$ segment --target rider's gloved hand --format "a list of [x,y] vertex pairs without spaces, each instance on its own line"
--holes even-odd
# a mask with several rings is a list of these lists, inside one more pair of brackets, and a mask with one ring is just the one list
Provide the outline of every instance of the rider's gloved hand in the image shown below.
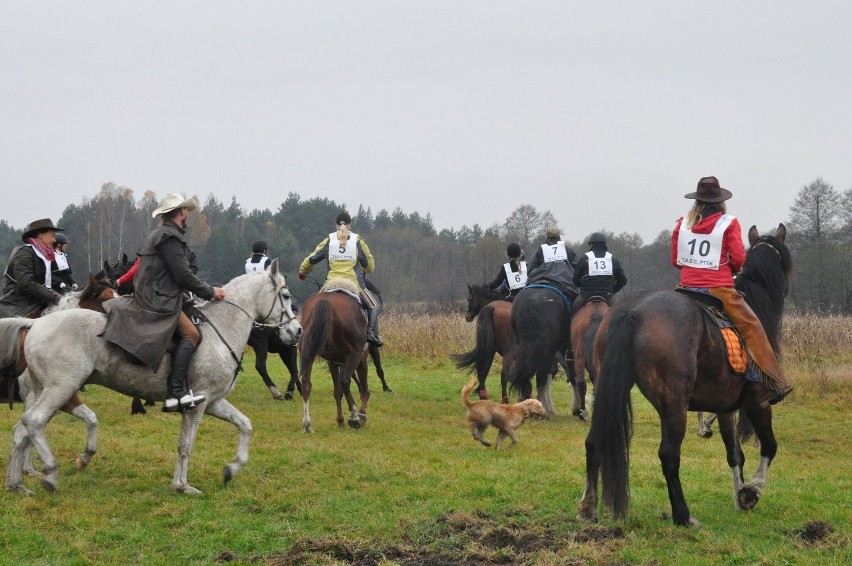
[[301,280],[305,280],[306,275],[304,273],[300,272],[298,274],[298,278]]
[[73,290],[75,291],[78,290],[78,285],[75,283],[71,285],[72,289]]

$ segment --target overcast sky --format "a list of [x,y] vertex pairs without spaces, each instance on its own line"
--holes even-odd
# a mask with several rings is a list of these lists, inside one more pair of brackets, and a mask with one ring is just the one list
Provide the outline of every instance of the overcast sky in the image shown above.
[[731,2],[408,1],[54,2],[0,0],[0,217],[18,228],[39,217],[59,218],[65,206],[94,196],[105,181],[155,193],[213,194],[228,203],[233,195],[246,210],[277,207],[291,191],[346,203],[354,213],[358,205],[431,214],[436,229],[500,223],[521,203],[554,213],[567,239],[578,240],[597,228],[639,233],[647,242],[683,214],[691,202],[683,198],[703,175],[716,175],[734,195],[728,206],[746,228],[754,223],[764,232],[787,218],[797,191],[820,175],[841,192],[852,186],[852,1],[735,1]]

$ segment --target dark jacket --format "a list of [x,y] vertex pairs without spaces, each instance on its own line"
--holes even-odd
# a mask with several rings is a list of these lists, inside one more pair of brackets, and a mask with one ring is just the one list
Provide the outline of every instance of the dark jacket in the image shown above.
[[[556,261],[544,263],[544,255],[540,246],[528,264],[528,273],[527,286],[537,283],[542,284],[548,284],[556,287],[566,294],[573,300],[579,292],[573,281],[573,264],[576,259],[576,254],[568,245],[564,244],[567,256],[567,261]],[[552,246],[560,240],[547,239],[544,244]]]
[[0,318],[16,316],[27,316],[46,307],[53,303],[57,295],[54,291],[45,287],[47,268],[42,258],[38,256],[31,245],[20,245],[13,249],[5,271],[3,289],[0,293]]
[[133,295],[118,298],[103,304],[110,318],[102,335],[106,340],[121,347],[141,360],[153,371],[157,371],[175,332],[183,300],[182,290],[190,291],[207,300],[213,297],[213,287],[199,279],[191,270],[188,258],[189,252],[184,236],[184,231],[170,222],[164,222],[148,234],[139,252],[139,265],[134,281],[135,291]]
[[[588,276],[589,271],[588,258],[585,253],[578,257],[574,270],[573,281],[583,295],[590,296],[596,295],[607,297],[619,292],[628,282],[618,259],[612,256],[612,262],[613,276],[604,275]],[[590,251],[594,253],[596,258],[603,258],[607,252],[606,244],[593,244]]]

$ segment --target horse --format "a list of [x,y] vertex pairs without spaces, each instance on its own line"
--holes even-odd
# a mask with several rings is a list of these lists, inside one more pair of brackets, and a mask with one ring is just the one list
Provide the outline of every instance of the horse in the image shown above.
[[[337,407],[337,422],[339,427],[343,427],[342,397],[345,396],[350,413],[348,423],[351,428],[361,428],[366,421],[367,404],[370,394],[367,382],[367,356],[366,317],[362,311],[357,296],[358,287],[348,279],[336,278],[327,282],[320,291],[305,302],[301,313],[304,333],[299,343],[299,352],[301,357],[300,378],[302,385],[303,409],[303,428],[305,433],[313,433],[309,404],[312,387],[311,377],[313,364],[317,356],[327,360],[334,387],[334,395]],[[351,382],[356,371],[361,403],[360,408],[356,407],[351,391]]]
[[476,344],[472,351],[451,355],[458,369],[466,369],[477,372],[479,398],[485,400],[489,398],[485,383],[496,353],[502,356],[501,381],[501,403],[508,403],[508,387],[509,373],[514,359],[515,337],[510,324],[512,303],[504,300],[500,300],[503,296],[483,285],[468,285],[468,306],[465,318],[469,322],[478,316],[476,327]]
[[[100,338],[106,323],[106,317],[99,313],[81,309],[72,309],[34,320],[0,319],[0,366],[14,362],[19,356],[19,343],[23,342],[23,352],[34,385],[35,399],[25,410],[20,423],[14,427],[12,452],[6,475],[6,488],[28,495],[32,493],[21,482],[22,454],[29,443],[34,445],[43,464],[42,487],[51,492],[58,486],[58,465],[45,436],[45,427],[54,414],[84,382],[102,385],[126,395],[162,400],[166,397],[166,376],[170,370],[170,361],[166,358],[154,374],[147,366],[130,363],[122,349]],[[283,275],[279,271],[276,259],[266,272],[237,277],[224,286],[225,300],[208,302],[197,307],[205,322],[200,329],[203,338],[191,362],[189,378],[193,391],[207,398],[194,409],[183,412],[176,467],[171,486],[177,493],[200,494],[187,480],[189,459],[202,415],[208,414],[237,426],[239,436],[235,458],[224,467],[224,480],[226,484],[244,467],[248,459],[248,445],[252,432],[250,420],[224,398],[235,387],[240,365],[238,354],[246,346],[251,328],[257,325],[277,326],[283,340],[295,342],[301,334],[301,328],[292,311],[290,293]]]
[[[610,308],[603,297],[593,296],[571,316],[571,327],[570,332],[572,348],[574,355],[573,364],[578,393],[574,398],[575,403],[571,410],[573,414],[583,420],[587,419],[587,412],[585,406],[586,385],[585,374],[588,373],[590,381],[594,384],[596,376],[593,360],[594,339],[601,322]],[[579,406],[577,403],[578,399],[582,402]]]
[[[628,484],[629,447],[632,428],[632,410],[630,391],[635,383],[656,410],[661,422],[660,460],[668,489],[673,521],[677,525],[701,525],[690,513],[682,491],[679,474],[681,445],[687,429],[687,410],[716,412],[733,480],[735,505],[743,511],[756,505],[765,485],[767,471],[777,451],[777,443],[773,432],[771,407],[762,408],[755,400],[753,390],[742,376],[733,373],[728,364],[725,342],[715,323],[706,321],[696,302],[677,291],[657,291],[640,294],[619,302],[599,329],[595,345],[595,365],[599,368],[591,426],[586,441],[586,485],[576,518],[581,521],[597,520],[597,485],[599,473],[602,481],[602,500],[618,520],[625,518],[629,499]],[[773,234],[761,236],[753,225],[748,233],[750,248],[736,286],[760,319],[775,352],[779,353],[781,320],[792,262],[789,250],[785,244],[786,227],[781,223]],[[753,426],[760,445],[760,461],[754,476],[746,485],[742,474],[745,460],[741,445],[745,436],[736,432],[734,412],[739,410]]]
[[536,375],[537,398],[545,406],[546,418],[551,418],[556,414],[551,395],[551,385],[555,359],[565,370],[572,384],[575,408],[584,404],[585,383],[580,388],[572,367],[568,364],[564,354],[570,347],[570,323],[571,309],[569,299],[560,291],[550,285],[534,284],[526,286],[515,298],[511,313],[511,326],[516,338],[515,357],[510,376],[511,389],[517,392],[520,399],[530,398],[532,393],[531,376]]
[[[88,286],[80,291],[75,291],[62,296],[58,305],[52,305],[42,312],[42,316],[72,308],[81,308],[104,313],[103,303],[114,297],[114,291],[109,281],[100,273],[96,275],[89,274]],[[81,420],[87,425],[87,443],[85,451],[78,455],[75,462],[77,469],[82,471],[89,463],[96,452],[96,444],[98,423],[96,414],[89,408],[84,403],[77,392],[59,409]],[[33,388],[28,370],[24,370],[18,377],[21,396],[24,400],[25,407],[34,400]],[[34,476],[38,474],[32,464],[31,445],[24,453],[23,473]]]

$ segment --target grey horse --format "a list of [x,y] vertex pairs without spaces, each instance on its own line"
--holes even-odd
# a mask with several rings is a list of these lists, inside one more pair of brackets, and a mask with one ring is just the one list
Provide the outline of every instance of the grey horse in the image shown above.
[[[20,424],[13,429],[13,445],[6,476],[7,489],[31,495],[21,480],[25,449],[32,442],[43,464],[42,486],[49,491],[55,490],[58,482],[58,465],[45,437],[45,427],[55,413],[83,383],[102,385],[126,395],[163,401],[166,394],[166,377],[171,365],[165,358],[156,374],[146,367],[128,362],[123,351],[99,337],[106,323],[105,315],[93,311],[73,309],[35,320],[19,319],[0,319],[0,366],[16,361],[20,331],[29,329],[23,349],[36,399],[26,407]],[[236,425],[239,431],[236,457],[224,467],[224,482],[228,482],[243,468],[248,459],[248,446],[252,431],[250,420],[224,398],[235,386],[239,364],[238,360],[247,343],[250,331],[255,326],[276,327],[284,343],[295,343],[301,335],[301,326],[293,314],[289,289],[275,259],[266,272],[239,276],[224,286],[226,298],[222,301],[205,303],[198,308],[206,321],[201,326],[202,340],[191,363],[189,381],[193,391],[207,398],[199,407],[183,412],[176,467],[172,482],[173,489],[179,493],[200,494],[187,480],[189,459],[202,415],[206,413]]]

